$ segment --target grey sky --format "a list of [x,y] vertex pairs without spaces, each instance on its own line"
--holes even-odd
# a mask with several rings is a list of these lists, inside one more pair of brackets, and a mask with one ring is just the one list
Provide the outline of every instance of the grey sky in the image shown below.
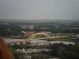
[[0,19],[79,19],[79,0],[0,0]]

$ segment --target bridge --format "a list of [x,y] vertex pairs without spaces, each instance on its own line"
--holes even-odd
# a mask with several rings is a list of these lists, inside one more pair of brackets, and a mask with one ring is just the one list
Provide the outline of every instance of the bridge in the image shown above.
[[34,39],[47,39],[52,37],[47,33],[34,33],[36,34],[32,34],[28,39],[25,40],[28,41],[32,41]]
[[26,44],[26,42],[30,43],[28,42],[32,43],[36,43],[34,42],[39,43],[47,43],[48,41],[47,40],[60,39],[68,36],[55,35],[51,35],[48,33],[41,32],[39,33],[35,33],[31,35],[28,39],[21,39],[23,40],[19,39],[6,39],[6,38],[4,39],[8,41],[6,41],[7,43],[10,42],[8,43],[13,42],[19,42],[17,43],[22,42],[24,44]]
[[59,36],[53,36],[55,35],[51,36],[50,37],[49,33],[41,32],[39,33],[35,33],[31,35],[27,40],[26,38],[26,42],[31,42],[31,41],[36,39],[36,40],[40,39],[38,40],[43,39],[52,39],[59,38],[68,37],[66,36],[61,36],[57,35]]

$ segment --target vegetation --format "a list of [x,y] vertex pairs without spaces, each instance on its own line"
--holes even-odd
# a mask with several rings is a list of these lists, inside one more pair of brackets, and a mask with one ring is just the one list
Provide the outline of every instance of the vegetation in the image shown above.
[[[74,45],[68,44],[70,45],[65,45],[62,43],[58,43],[60,44],[50,44],[49,47],[46,48],[50,49],[48,52],[44,51],[32,53],[27,54],[33,58],[31,59],[41,59],[39,58],[43,59],[48,58],[52,58],[56,57],[62,59],[79,59],[79,46],[78,45]],[[20,49],[25,48],[27,50],[29,48],[31,48],[31,46],[26,45],[28,46],[20,45],[12,45],[14,46],[10,46],[16,58],[16,59],[20,58],[18,57],[24,54],[21,54],[15,53],[15,50],[19,48]],[[36,48],[39,49],[39,48],[40,47]],[[44,47],[43,46],[43,48],[44,48]]]

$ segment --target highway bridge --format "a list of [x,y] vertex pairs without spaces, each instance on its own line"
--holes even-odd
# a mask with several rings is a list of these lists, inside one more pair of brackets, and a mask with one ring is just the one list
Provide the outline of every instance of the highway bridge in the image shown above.
[[33,40],[42,40],[46,39],[50,40],[51,39],[59,38],[68,37],[66,36],[58,36],[60,35],[54,36],[55,35],[51,36],[49,33],[41,32],[39,33],[35,33],[31,35],[28,39],[26,39],[27,42],[31,42]]

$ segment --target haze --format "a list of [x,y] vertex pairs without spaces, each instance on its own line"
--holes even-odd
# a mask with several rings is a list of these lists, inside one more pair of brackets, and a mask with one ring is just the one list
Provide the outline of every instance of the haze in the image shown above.
[[45,19],[60,19],[64,20],[69,19],[79,19],[79,0],[0,0],[0,19],[16,19],[20,20],[18,19],[27,20],[35,20],[33,19],[37,20],[42,19],[40,20]]

